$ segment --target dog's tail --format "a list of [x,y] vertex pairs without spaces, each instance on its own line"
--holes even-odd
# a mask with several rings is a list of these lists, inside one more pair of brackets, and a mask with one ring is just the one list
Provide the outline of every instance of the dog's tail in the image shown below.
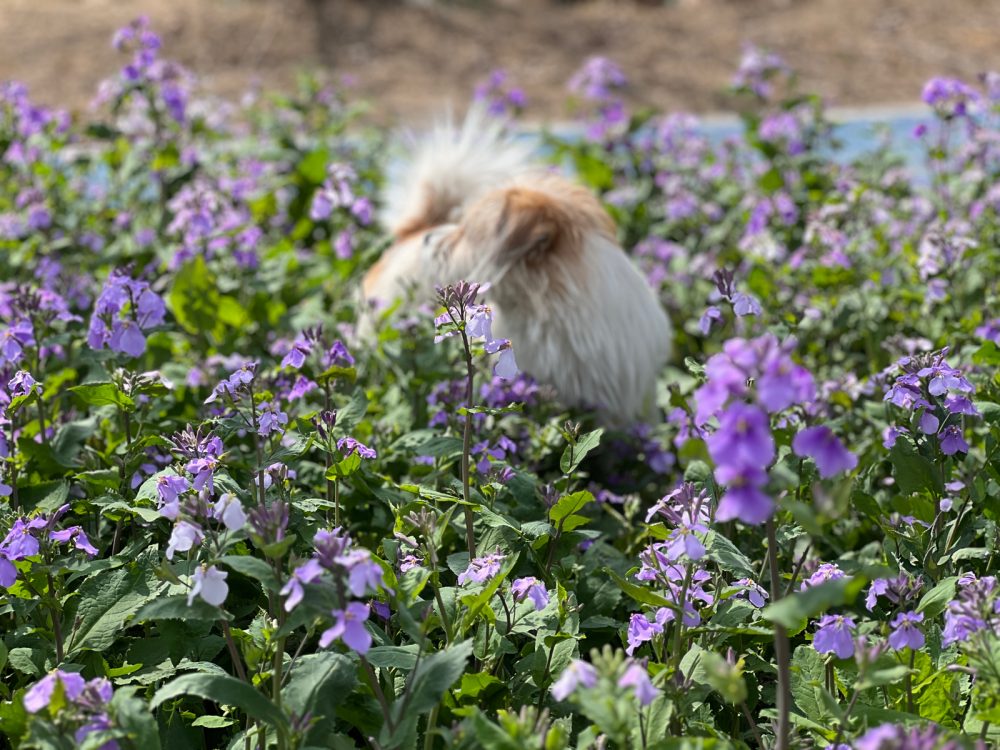
[[450,114],[427,136],[413,145],[408,159],[401,165],[397,175],[391,175],[384,194],[383,225],[399,239],[459,219],[463,208],[479,197],[527,170],[530,163],[530,149],[527,144],[516,142],[505,130],[502,123],[491,117],[481,105],[473,105],[461,126],[456,126]]

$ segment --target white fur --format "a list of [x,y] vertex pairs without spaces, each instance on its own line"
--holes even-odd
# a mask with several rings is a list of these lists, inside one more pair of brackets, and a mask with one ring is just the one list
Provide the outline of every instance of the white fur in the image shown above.
[[530,147],[513,140],[496,120],[489,117],[482,106],[472,106],[461,127],[457,127],[449,113],[426,138],[417,142],[410,155],[402,164],[398,175],[391,175],[383,199],[382,222],[392,233],[410,221],[418,220],[427,215],[442,216],[446,224],[459,220],[462,208],[530,168]]

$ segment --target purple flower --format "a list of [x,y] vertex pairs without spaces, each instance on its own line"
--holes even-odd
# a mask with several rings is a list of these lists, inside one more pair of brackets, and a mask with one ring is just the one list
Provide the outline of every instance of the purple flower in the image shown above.
[[42,386],[38,384],[26,370],[22,370],[17,372],[8,384],[8,389],[11,399],[21,396],[26,396],[34,391],[41,396],[42,390]]
[[458,581],[459,585],[463,585],[468,581],[472,581],[478,583],[482,583],[493,578],[500,570],[502,561],[506,559],[506,555],[501,554],[500,548],[497,546],[495,552],[484,557],[471,560],[466,571],[458,576]]
[[814,459],[821,478],[828,479],[843,471],[851,471],[857,467],[858,459],[856,455],[846,449],[834,433],[827,426],[817,426],[800,431],[795,436],[792,443],[795,454],[801,457],[810,457]]
[[372,637],[363,623],[368,620],[370,613],[370,605],[353,602],[347,605],[346,610],[333,610],[332,614],[336,621],[333,627],[325,631],[321,636],[319,644],[321,648],[326,648],[333,640],[340,638],[344,644],[362,656],[366,654],[372,643]]
[[527,577],[515,581],[512,587],[512,591],[515,601],[519,602],[529,598],[533,601],[535,611],[543,610],[549,604],[549,594],[543,582],[533,577]]
[[714,306],[710,306],[699,320],[698,327],[702,334],[706,336],[709,334],[713,322],[723,322],[724,319],[719,308]]
[[726,521],[736,519],[750,525],[757,525],[766,521],[774,511],[774,501],[760,489],[767,484],[768,476],[764,470],[753,466],[721,466],[715,471],[716,480],[728,486],[726,492],[719,503],[716,513],[716,521]]
[[376,452],[351,437],[344,437],[337,443],[337,447],[343,454],[345,458],[349,456],[356,451],[360,457],[373,459],[377,457]]
[[598,675],[596,669],[591,665],[581,660],[573,660],[562,673],[557,681],[552,685],[551,692],[552,697],[558,701],[563,701],[567,698],[581,685],[587,688],[593,688],[597,683]]
[[743,317],[749,315],[761,315],[762,311],[760,303],[752,296],[738,291],[732,298],[733,312],[739,317]]
[[10,560],[20,560],[37,555],[40,549],[38,539],[30,532],[34,529],[44,528],[47,522],[44,518],[36,517],[26,522],[21,519],[16,520],[0,547],[0,551]]
[[935,109],[940,116],[944,117],[963,116],[968,114],[968,105],[978,102],[980,98],[976,91],[960,80],[952,78],[934,77],[926,83],[922,93],[922,101]]
[[924,614],[911,612],[909,613],[901,613],[890,623],[894,629],[888,639],[890,646],[898,651],[908,646],[915,651],[923,647],[925,643],[925,635],[918,629],[918,624],[924,620]]
[[706,549],[703,543],[697,538],[693,532],[708,533],[708,528],[700,522],[689,524],[682,522],[671,533],[667,540],[668,544],[666,555],[671,561],[675,561],[685,554],[692,560],[699,560],[705,555]]
[[321,576],[323,569],[318,560],[311,557],[307,562],[295,568],[288,581],[279,593],[286,598],[285,607],[286,612],[291,612],[304,596],[303,584],[309,584],[314,582]]
[[10,326],[6,331],[0,333],[0,365],[4,365],[5,361],[15,364],[23,357],[23,346],[35,346],[33,331],[30,321],[22,320]]
[[751,579],[741,579],[734,582],[734,585],[746,587],[733,596],[738,598],[745,597],[756,607],[760,608],[765,605],[765,599],[769,599],[769,595],[764,589]]
[[195,596],[200,596],[207,603],[214,606],[223,606],[228,594],[228,585],[225,581],[229,573],[217,569],[215,565],[209,566],[201,565],[196,569],[192,579],[194,584],[188,594],[187,606],[191,607]]
[[628,646],[625,652],[632,656],[635,649],[644,643],[652,640],[655,635],[663,632],[663,624],[655,621],[651,622],[643,613],[636,613],[631,616],[627,632],[627,636]]
[[382,584],[382,568],[378,563],[372,560],[370,552],[364,549],[353,549],[335,559],[337,563],[349,570],[348,587],[352,594],[357,597],[362,597],[369,591],[377,591]]
[[62,683],[66,698],[71,702],[76,700],[83,692],[86,686],[84,678],[76,673],[56,669],[34,684],[25,694],[23,700],[24,707],[27,712],[33,714],[37,713],[48,706],[58,681]]
[[111,330],[111,337],[108,341],[108,345],[113,351],[126,353],[131,357],[139,357],[146,349],[146,338],[139,329],[139,324],[131,320],[116,320]]
[[953,455],[957,452],[968,453],[970,446],[964,439],[961,430],[957,425],[951,425],[943,430],[939,436],[941,443],[941,450],[946,455]]
[[177,500],[179,494],[182,494],[190,489],[190,484],[186,478],[170,474],[164,474],[157,477],[156,488],[160,504],[171,503]]
[[738,465],[743,464],[764,468],[774,459],[775,451],[774,441],[769,428],[768,416],[760,408],[741,402],[735,402],[719,416],[719,429],[706,439],[709,454],[717,465]]
[[941,422],[932,412],[932,407],[929,409],[925,407],[918,421],[918,425],[923,434],[932,435],[936,434]]
[[909,430],[904,427],[898,427],[891,425],[884,429],[882,434],[883,440],[883,446],[887,449],[891,449],[895,444],[899,436],[903,434],[909,434]]
[[642,664],[632,663],[626,670],[624,675],[618,681],[618,686],[624,688],[632,686],[635,690],[635,697],[643,708],[650,705],[661,692],[653,685],[646,667]]
[[186,468],[188,472],[194,475],[193,488],[196,492],[206,488],[210,494],[214,492],[214,472],[218,467],[220,463],[216,457],[212,456],[194,459],[187,464]]
[[305,338],[301,334],[292,344],[290,350],[282,360],[281,364],[281,368],[290,367],[297,369],[301,368],[305,362],[306,358],[312,351],[313,343]]
[[17,569],[1,550],[0,552],[0,587],[4,588],[8,588],[14,584],[17,579]]
[[76,548],[81,550],[90,555],[97,555],[98,551],[90,542],[81,526],[75,526],[61,531],[51,531],[49,535],[49,539],[62,543],[73,541]]
[[846,574],[835,563],[824,563],[818,566],[816,571],[802,582],[801,589],[805,590],[812,586],[816,586],[829,581],[845,578]]
[[[114,727],[109,718],[104,714],[98,714],[91,717],[88,722],[75,731],[74,738],[78,745],[82,746],[88,736],[92,733],[113,729]],[[119,750],[120,746],[116,740],[111,740],[97,747],[96,750]]]
[[814,636],[813,643],[815,649],[820,653],[833,653],[839,658],[850,658],[854,653],[854,642],[850,631],[855,628],[854,621],[847,617],[836,615],[826,615],[819,621],[819,629]]
[[265,402],[261,402],[260,407],[261,411],[258,418],[258,434],[265,437],[274,432],[279,434],[283,434],[283,429],[278,425],[283,425],[288,423],[288,418],[287,414],[281,411],[276,404]]

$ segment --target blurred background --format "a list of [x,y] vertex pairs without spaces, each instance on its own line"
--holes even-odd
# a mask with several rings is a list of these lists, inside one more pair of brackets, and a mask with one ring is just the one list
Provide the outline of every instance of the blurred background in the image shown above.
[[504,68],[528,96],[527,120],[556,120],[566,118],[566,81],[588,55],[604,55],[619,64],[631,82],[631,104],[704,113],[733,109],[735,103],[724,91],[739,60],[743,41],[764,45],[783,56],[799,74],[799,88],[820,93],[834,107],[917,103],[925,80],[937,74],[972,80],[982,71],[1000,68],[1000,17],[995,0],[551,0],[0,0],[0,80],[16,79],[28,84],[33,100],[78,109],[88,106],[98,83],[119,65],[110,42],[114,30],[144,13],[164,40],[164,54],[194,70],[210,90],[233,97],[253,86],[288,88],[301,68],[317,65],[355,78],[359,91],[373,102],[372,117],[383,122],[424,115],[450,102],[460,108],[490,71]]

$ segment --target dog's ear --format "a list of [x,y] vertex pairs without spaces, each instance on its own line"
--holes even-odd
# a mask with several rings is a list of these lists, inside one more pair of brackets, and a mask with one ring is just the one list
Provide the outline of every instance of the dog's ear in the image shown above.
[[558,245],[567,230],[565,218],[557,201],[544,193],[513,187],[505,192],[503,209],[497,227],[497,236],[502,239],[502,254],[512,260],[524,260],[530,264],[539,262]]

